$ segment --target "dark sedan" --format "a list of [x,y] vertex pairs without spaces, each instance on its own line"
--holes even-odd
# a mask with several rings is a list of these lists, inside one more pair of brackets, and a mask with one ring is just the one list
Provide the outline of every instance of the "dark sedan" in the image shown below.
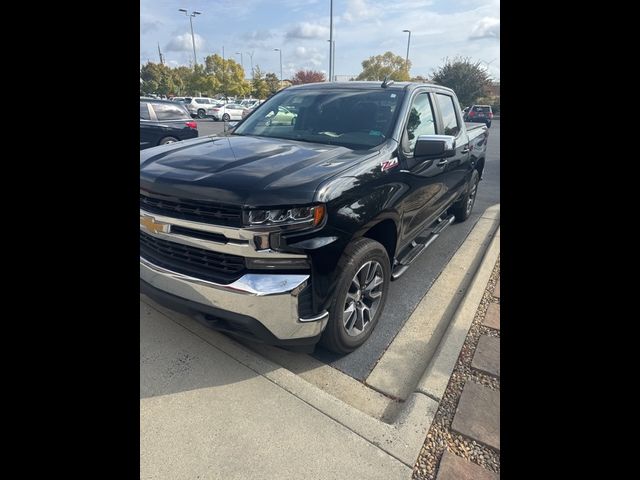
[[147,98],[140,98],[140,149],[162,145],[192,138],[198,137],[197,123],[191,119],[190,114],[182,104],[170,101]]

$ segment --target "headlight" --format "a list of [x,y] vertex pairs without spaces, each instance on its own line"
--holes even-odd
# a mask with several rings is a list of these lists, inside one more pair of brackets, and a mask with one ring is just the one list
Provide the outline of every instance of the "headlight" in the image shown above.
[[316,226],[320,224],[325,217],[326,211],[324,204],[323,205],[310,206],[261,210],[250,210],[246,216],[248,225],[253,226],[265,226],[288,225],[292,224],[304,226]]

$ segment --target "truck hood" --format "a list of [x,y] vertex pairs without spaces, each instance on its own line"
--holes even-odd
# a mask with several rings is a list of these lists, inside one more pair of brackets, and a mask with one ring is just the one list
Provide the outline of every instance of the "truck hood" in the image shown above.
[[221,203],[254,207],[288,204],[303,204],[312,202],[317,188],[322,182],[348,168],[358,160],[378,154],[371,151],[356,151],[343,147],[262,137],[239,136],[217,137],[210,136],[175,143],[140,151],[140,182],[142,191],[182,198],[215,201]]

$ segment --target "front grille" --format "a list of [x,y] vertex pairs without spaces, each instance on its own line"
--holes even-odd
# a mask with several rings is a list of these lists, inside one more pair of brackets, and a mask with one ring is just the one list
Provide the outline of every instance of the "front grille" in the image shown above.
[[177,199],[161,199],[140,194],[140,208],[151,213],[155,213],[171,217],[213,224],[237,227],[242,227],[242,213],[240,207],[225,206],[213,203],[193,200]]
[[140,256],[154,264],[167,269],[202,279],[225,284],[231,283],[241,277],[245,271],[244,257],[222,253],[163,240],[140,231]]

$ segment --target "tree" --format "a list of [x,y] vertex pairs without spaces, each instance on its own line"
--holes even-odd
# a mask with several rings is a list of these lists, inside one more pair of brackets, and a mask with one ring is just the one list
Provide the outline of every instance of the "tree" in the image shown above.
[[265,81],[267,85],[268,92],[269,96],[277,92],[280,88],[280,83],[277,76],[273,73],[267,73],[265,76]]
[[152,93],[156,94],[167,95],[174,90],[173,78],[171,69],[166,65],[149,62],[141,67],[140,77],[143,81],[140,88],[141,92],[147,94]]
[[455,91],[461,106],[469,106],[474,104],[479,97],[483,96],[486,88],[490,84],[491,80],[486,70],[480,66],[480,62],[472,63],[470,59],[466,57],[456,57],[452,60],[446,57],[444,65],[435,71],[432,80],[438,84],[452,89]]
[[269,89],[267,83],[264,78],[264,76],[259,66],[257,65],[253,73],[251,85],[251,94],[254,98],[261,99],[265,99],[269,94]]
[[245,73],[243,68],[236,62],[232,59],[224,59],[218,54],[206,56],[204,73],[210,77],[215,90],[220,91],[226,96],[230,95],[235,96],[243,96],[249,94],[251,87],[249,83],[245,79]]
[[299,70],[293,77],[291,81],[293,85],[305,84],[310,83],[323,82],[327,81],[325,75],[321,72],[310,70]]
[[373,80],[382,81],[387,76],[391,79],[397,81],[409,81],[409,77],[408,70],[411,66],[411,61],[405,63],[405,58],[388,51],[382,55],[373,56],[362,62],[363,71],[358,76],[355,80]]
[[428,78],[420,75],[418,75],[412,78],[411,79],[412,82],[429,83],[429,82]]

